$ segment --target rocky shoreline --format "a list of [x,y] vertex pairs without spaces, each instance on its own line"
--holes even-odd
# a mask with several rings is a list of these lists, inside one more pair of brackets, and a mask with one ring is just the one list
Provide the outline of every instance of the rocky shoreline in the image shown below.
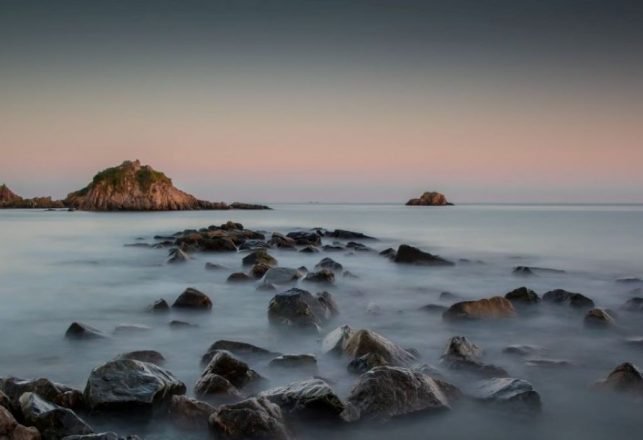
[[[140,437],[109,432],[95,434],[91,421],[135,416],[145,421],[170,420],[178,429],[223,439],[301,439],[302,426],[324,426],[339,435],[353,425],[401,423],[409,416],[426,417],[460,411],[470,403],[502,412],[506,417],[532,419],[539,415],[547,403],[535,387],[497,359],[493,359],[473,340],[458,333],[473,321],[492,329],[500,322],[529,319],[534,314],[564,309],[587,332],[598,335],[619,330],[619,313],[639,313],[643,308],[643,298],[631,298],[618,313],[598,306],[594,300],[580,293],[557,288],[541,295],[528,287],[519,287],[503,295],[464,301],[446,291],[439,298],[449,305],[427,304],[420,312],[441,315],[441,323],[453,330],[436,365],[422,364],[423,354],[411,347],[404,347],[380,332],[367,328],[354,328],[342,320],[342,312],[331,289],[355,276],[337,259],[337,255],[373,255],[401,268],[428,271],[447,271],[467,261],[447,259],[407,244],[400,244],[397,249],[378,249],[377,238],[349,230],[301,229],[284,234],[252,230],[232,221],[223,224],[155,236],[153,242],[139,245],[168,251],[167,265],[194,264],[197,256],[224,255],[236,263],[241,258],[242,271],[229,271],[228,283],[245,283],[266,292],[265,323],[283,333],[280,346],[266,348],[247,341],[226,340],[206,341],[200,363],[202,372],[195,383],[186,384],[164,367],[165,354],[150,349],[123,353],[96,366],[90,373],[83,391],[45,379],[0,378],[0,439],[136,439]],[[643,377],[634,363],[623,362],[585,386],[596,393],[612,393],[638,401],[643,398]],[[146,307],[141,304],[140,313],[169,314],[172,309],[188,314],[210,314],[218,305],[209,294],[188,286],[171,301],[162,297]],[[504,355],[524,359],[525,365],[536,368],[574,368],[571,360],[546,358],[541,347],[514,345],[503,348]],[[110,337],[108,333],[81,322],[73,322],[64,336],[73,344],[98,344]],[[346,395],[339,393],[318,362],[320,356],[326,357],[352,377],[352,387]],[[273,253],[277,250],[321,254],[315,267],[283,267]],[[308,334],[319,355],[289,352],[288,337]],[[269,372],[291,374],[294,380],[287,384],[272,384]],[[150,330],[131,325],[115,327],[114,333]],[[189,322],[171,320],[170,327],[191,326]],[[226,271],[222,267],[206,263],[204,270]],[[259,365],[267,364],[268,374],[257,372]]]

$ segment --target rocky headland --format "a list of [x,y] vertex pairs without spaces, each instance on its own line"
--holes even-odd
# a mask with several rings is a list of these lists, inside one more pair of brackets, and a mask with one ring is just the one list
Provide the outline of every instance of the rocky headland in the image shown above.
[[62,201],[54,200],[50,197],[44,197],[24,198],[14,193],[5,183],[0,186],[0,208],[38,208],[42,209],[63,208],[65,207]]

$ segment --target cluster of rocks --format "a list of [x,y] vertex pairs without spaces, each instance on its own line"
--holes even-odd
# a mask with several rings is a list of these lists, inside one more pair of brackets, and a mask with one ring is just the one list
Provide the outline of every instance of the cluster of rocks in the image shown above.
[[438,192],[425,192],[418,198],[413,198],[409,200],[406,204],[408,206],[445,206],[452,205],[452,203],[449,203],[444,195]]

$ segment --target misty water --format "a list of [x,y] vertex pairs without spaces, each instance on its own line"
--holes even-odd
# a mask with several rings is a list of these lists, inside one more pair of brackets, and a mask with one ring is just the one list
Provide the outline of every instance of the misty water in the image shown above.
[[[358,379],[346,371],[347,360],[322,355],[320,345],[323,334],[342,324],[375,330],[404,347],[412,347],[420,353],[420,362],[440,368],[440,357],[450,336],[464,335],[485,350],[484,361],[504,367],[513,377],[529,380],[542,397],[542,414],[530,417],[467,403],[438,415],[335,428],[309,425],[297,428],[297,437],[370,439],[413,438],[631,439],[643,428],[642,404],[625,395],[598,392],[589,388],[625,360],[643,365],[643,348],[625,343],[628,337],[643,337],[643,315],[620,310],[625,301],[640,294],[641,284],[616,282],[623,277],[643,277],[643,206],[557,206],[467,205],[444,208],[409,208],[393,205],[275,205],[273,211],[213,211],[158,213],[103,213],[0,210],[0,377],[46,378],[82,389],[91,370],[120,353],[133,350],[151,349],[160,351],[168,361],[163,365],[187,385],[189,395],[201,371],[200,358],[215,340],[226,339],[249,342],[279,353],[312,353],[318,357],[319,375],[332,380],[334,389],[344,398]],[[274,292],[258,291],[255,284],[228,284],[227,275],[241,269],[242,253],[198,253],[187,264],[167,265],[167,250],[123,246],[127,243],[153,242],[154,235],[224,223],[230,219],[256,231],[285,232],[314,227],[351,229],[379,238],[365,243],[378,251],[406,242],[459,263],[454,267],[422,267],[398,265],[374,252],[304,254],[285,250],[270,250],[283,267],[313,266],[326,255],[338,261],[359,279],[338,278],[331,288],[299,283],[309,291],[330,290],[339,305],[340,316],[319,335],[278,331],[268,325],[267,306]],[[597,306],[615,310],[618,322],[617,329],[598,331],[583,327],[583,312],[540,303],[536,311],[498,322],[447,323],[438,315],[417,310],[426,304],[452,304],[439,298],[445,290],[465,300],[502,295],[522,285],[541,293],[558,288],[579,292],[593,299]],[[96,430],[138,434],[147,438],[207,438],[209,434],[180,432],[168,422],[156,419],[148,423],[87,417]],[[145,308],[160,297],[171,302],[189,285],[209,294],[215,305],[210,313],[151,314]],[[153,327],[151,331],[120,335],[105,340],[71,341],[63,338],[68,325],[77,320],[111,334],[118,324],[131,323]],[[568,360],[572,366],[557,368],[527,366],[525,359],[501,353],[510,344],[531,344],[543,347],[541,358]],[[295,371],[284,375],[267,368],[267,360],[256,360],[250,365],[271,381],[267,386],[284,384],[302,378]],[[561,269],[564,273],[545,272],[529,278],[512,275],[512,268],[519,265]],[[447,379],[463,387],[470,378],[441,369]],[[187,321],[199,327],[172,330],[168,324],[172,318]],[[204,270],[205,262],[218,263],[228,269],[217,271]]]

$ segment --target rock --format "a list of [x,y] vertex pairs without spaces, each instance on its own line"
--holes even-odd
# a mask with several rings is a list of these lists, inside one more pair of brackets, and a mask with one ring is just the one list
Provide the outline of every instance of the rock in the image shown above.
[[264,284],[269,284],[282,285],[289,284],[293,283],[301,277],[301,273],[296,269],[281,267],[273,267],[267,271],[262,280]]
[[29,392],[33,392],[46,400],[61,406],[72,409],[82,407],[84,403],[82,393],[79,391],[61,384],[54,383],[45,378],[26,380],[12,377],[0,380],[0,390],[9,402],[8,408],[16,410],[19,406],[19,399],[22,394]]
[[185,385],[173,376],[169,371],[150,363],[133,360],[115,360],[106,363],[92,370],[87,382],[84,394],[88,405],[95,410],[130,411],[134,409],[152,409],[168,402],[172,395],[185,393],[186,389]]
[[148,310],[152,312],[169,312],[170,310],[169,304],[167,303],[165,299],[160,299],[156,301],[153,304],[148,307]]
[[344,342],[342,348],[342,352],[350,358],[355,359],[368,354],[377,355],[389,365],[396,366],[407,366],[414,362],[416,358],[413,354],[394,343],[383,336],[371,330],[362,329],[354,332],[350,332],[349,336]]
[[434,304],[427,304],[429,305],[421,306],[419,310],[429,313],[436,314],[441,314],[445,312],[448,308],[445,306]]
[[231,283],[245,283],[254,281],[253,278],[242,272],[234,272],[236,273],[232,273],[227,279],[226,282]]
[[447,291],[443,292],[441,292],[439,298],[442,301],[452,301],[460,299],[460,297],[459,296]]
[[267,272],[272,267],[267,264],[263,263],[257,263],[252,267],[251,272],[252,276],[256,279],[261,279]]
[[359,276],[349,271],[344,271],[342,275],[344,278],[353,279],[359,279]]
[[572,366],[572,363],[570,361],[559,359],[534,358],[528,359],[524,364],[529,367],[550,368],[563,368]]
[[373,251],[373,249],[363,244],[358,242],[351,241],[346,244],[346,248],[353,249],[354,251],[361,252],[368,252]]
[[270,210],[273,209],[265,205],[258,204],[254,204],[238,202],[233,202],[229,205],[231,209],[246,210]]
[[284,236],[278,233],[273,233],[271,239],[268,243],[272,246],[277,248],[294,250],[296,243],[294,239]]
[[351,392],[348,401],[359,409],[362,419],[386,420],[395,417],[422,412],[430,413],[450,409],[447,399],[437,383],[430,377],[418,371],[406,368],[388,367],[377,367],[363,374]]
[[394,260],[396,256],[396,251],[392,248],[388,248],[384,250],[378,253],[381,255]]
[[245,256],[242,260],[242,264],[245,266],[252,266],[259,263],[262,263],[271,267],[278,265],[278,261],[268,253],[265,249],[261,249],[253,252]]
[[177,320],[172,320],[169,324],[172,329],[191,328],[198,327],[198,325],[183,321]]
[[524,266],[518,266],[513,269],[512,273],[516,275],[525,276],[531,276],[536,274],[531,270],[531,268]]
[[579,309],[584,308],[594,308],[594,302],[589,298],[579,293],[570,292],[562,289],[557,289],[546,292],[543,296],[543,301],[555,304],[566,304],[571,307]]
[[65,337],[69,339],[84,340],[94,339],[107,338],[108,336],[99,330],[85,324],[77,322],[73,322],[69,327],[65,333]]
[[339,308],[332,295],[332,294],[326,291],[322,291],[324,292],[317,293],[316,297],[320,304],[324,306],[326,310],[325,312],[325,316],[332,318],[336,317],[339,313]]
[[540,347],[535,346],[531,345],[511,345],[504,348],[502,352],[509,355],[519,356],[523,357],[532,355],[540,351]]
[[317,373],[317,360],[314,355],[308,354],[298,354],[300,355],[285,354],[277,357],[271,360],[268,365],[272,368],[287,369],[296,369],[301,370],[315,374]]
[[210,298],[205,294],[194,288],[189,287],[177,298],[172,306],[174,308],[194,309],[203,310],[210,310],[213,304]]
[[345,248],[343,246],[335,245],[325,245],[321,247],[323,248],[322,249],[327,252],[336,252],[343,251]]
[[330,270],[334,272],[340,272],[344,269],[342,265],[331,258],[326,257],[321,260],[315,265],[315,269],[326,269]]
[[513,411],[532,413],[540,412],[541,406],[541,401],[540,396],[534,389],[532,384],[522,379],[510,378],[494,378],[479,382],[473,386],[469,393],[474,399],[485,402]]
[[271,324],[289,327],[311,328],[315,329],[324,324],[333,316],[334,312],[328,305],[328,294],[314,296],[309,292],[301,289],[293,288],[284,293],[275,295],[270,302],[268,308],[268,318]]
[[208,429],[208,417],[216,410],[213,406],[207,403],[181,395],[173,395],[170,401],[169,412],[170,419],[180,427],[186,429]]
[[237,403],[217,407],[209,419],[210,427],[218,438],[226,440],[244,440],[248,439],[263,440],[294,440],[286,428],[281,410],[278,405],[271,402],[265,397],[248,399]]
[[391,364],[384,357],[378,354],[374,353],[368,353],[350,361],[347,367],[348,371],[353,374],[362,374],[376,367],[381,366],[388,366]]
[[290,232],[285,236],[294,240],[296,245],[311,246],[317,246],[321,245],[321,237],[315,232],[311,232],[299,231],[297,232]]
[[[218,340],[211,345],[208,350],[208,353],[223,350],[228,351],[236,355],[243,356],[252,356],[265,357],[279,355],[279,353],[272,352],[268,350],[248,343],[228,340]],[[209,364],[211,357],[205,362]]]
[[45,400],[37,394],[30,392],[25,392],[19,399],[21,412],[26,423],[37,428],[44,440],[53,439],[60,439],[66,436],[73,435],[81,435],[94,433],[92,428],[79,417],[72,410],[56,405]]
[[298,251],[300,252],[303,253],[318,253],[319,251],[319,249],[313,246],[307,246]]
[[487,299],[483,299],[472,301],[464,301],[453,304],[447,311],[443,313],[443,319],[448,320],[464,320],[495,319],[515,317],[515,310],[510,301],[502,297],[494,297]]
[[522,266],[516,266],[513,271],[514,274],[519,275],[535,275],[539,273],[550,274],[563,274],[567,272],[559,269],[548,268],[544,267]]
[[212,237],[214,238],[204,239],[200,241],[200,250],[208,252],[236,252],[237,250],[235,243],[232,239],[225,237]]
[[603,309],[595,308],[587,312],[584,318],[584,325],[589,328],[607,328],[615,326],[615,321],[611,314],[607,311]]
[[643,310],[643,297],[635,297],[630,299],[624,304],[623,309],[628,311],[637,312],[642,312]]
[[332,331],[323,339],[322,344],[322,353],[327,354],[331,353],[334,354],[339,355],[343,354],[344,350],[344,346],[346,342],[354,333],[353,329],[349,325],[344,325],[337,328]]
[[247,240],[240,245],[239,250],[247,250],[254,251],[262,249],[268,249],[270,246],[263,240],[251,239],[253,240]]
[[444,195],[438,192],[425,192],[418,198],[413,198],[409,200],[406,204],[406,206],[449,206],[453,204],[449,203]]
[[327,231],[325,235],[328,237],[340,239],[345,240],[352,240],[359,239],[374,240],[374,237],[369,236],[359,232],[350,231],[348,230],[337,229],[331,232]]
[[2,184],[0,187],[0,209],[45,209],[48,211],[54,211],[58,209],[66,207],[63,202],[59,200],[54,200],[50,197],[36,197],[29,199],[25,199],[15,194],[8,188],[6,184]]
[[161,365],[166,361],[163,355],[157,351],[151,350],[141,350],[139,351],[133,351],[120,354],[113,359],[116,360],[133,360],[150,363],[157,365]]
[[450,339],[442,356],[441,360],[448,368],[456,370],[463,370],[487,377],[508,377],[507,373],[503,368],[492,365],[482,363],[482,350],[476,345],[470,341],[465,337],[457,336]]
[[169,257],[167,261],[167,262],[171,264],[182,263],[186,262],[192,258],[185,252],[179,248],[174,248],[169,251]]
[[202,376],[209,374],[218,375],[228,380],[231,384],[240,389],[253,382],[256,382],[262,379],[260,375],[249,367],[246,363],[235,357],[232,353],[223,350],[216,352],[202,374]]
[[11,407],[11,403],[8,397],[1,389],[0,391],[0,407],[3,407],[8,409]]
[[285,386],[274,388],[260,393],[258,397],[263,397],[278,405],[285,414],[317,422],[325,420],[340,420],[353,419],[351,412],[327,383],[320,379],[310,379],[302,381],[291,383]]
[[229,399],[238,400],[243,398],[242,394],[239,391],[229,380],[217,374],[209,373],[204,373],[199,379],[196,384],[194,390],[196,396],[202,398],[206,398],[215,396],[229,398]]
[[96,211],[147,211],[174,210],[215,209],[229,209],[225,203],[215,203],[203,201],[174,187],[171,180],[161,172],[155,170],[148,166],[143,166],[137,161],[124,161],[120,166],[106,169],[95,175],[92,181],[84,188],[78,191],[70,193],[64,201],[65,206],[72,207],[76,209]]
[[512,302],[515,305],[528,305],[540,303],[540,299],[537,293],[532,290],[525,287],[520,287],[506,294],[505,298]]
[[394,259],[395,263],[424,265],[435,266],[453,266],[453,263],[438,256],[420,250],[420,249],[404,244],[399,246]]
[[206,262],[205,265],[205,269],[208,270],[214,271],[224,269],[226,268],[218,264],[210,262]]
[[628,392],[643,395],[643,378],[639,369],[631,363],[623,363],[615,368],[608,376],[607,378],[595,384],[595,388],[621,392]]
[[624,284],[638,284],[643,283],[643,279],[636,277],[627,277],[625,278],[621,278],[616,280],[617,283]]
[[131,334],[137,334],[147,332],[153,329],[148,326],[140,324],[121,324],[116,326],[113,333],[116,335]]
[[26,427],[17,423],[17,422],[9,410],[4,407],[0,406],[0,439],[7,440],[40,440],[41,436],[38,430],[34,427]]
[[304,281],[309,282],[321,283],[326,284],[330,284],[334,283],[335,278],[334,274],[331,270],[323,269],[316,272],[309,273],[304,277]]

